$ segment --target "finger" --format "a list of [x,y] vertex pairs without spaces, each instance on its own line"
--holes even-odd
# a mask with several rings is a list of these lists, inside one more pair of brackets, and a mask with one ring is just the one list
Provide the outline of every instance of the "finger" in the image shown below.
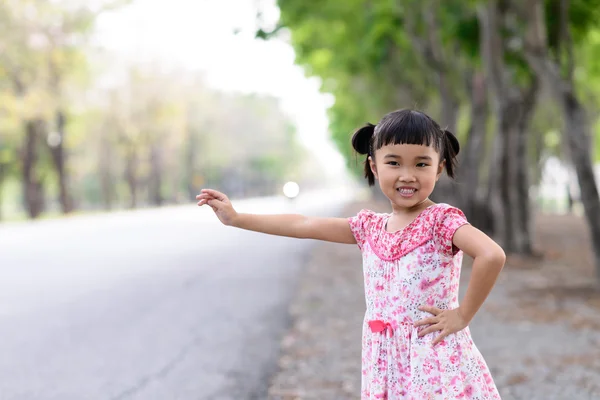
[[437,316],[438,314],[442,312],[442,310],[441,310],[436,307],[424,305],[425,306],[420,306],[418,309],[422,311],[425,311],[433,314]]
[[446,331],[442,331],[442,333],[436,337],[437,338],[433,340],[435,341],[432,341],[432,346],[434,346],[442,341],[448,334]]
[[414,323],[414,326],[418,326],[434,324],[438,322],[440,322],[434,317],[430,317],[418,321]]
[[202,189],[201,193],[205,193],[210,195],[217,199],[222,201],[226,199],[227,198],[226,195],[218,191],[211,189]]
[[209,199],[214,198],[214,197],[208,194],[199,194],[201,195],[197,195],[196,198],[198,200],[205,199]]
[[421,337],[433,332],[442,330],[444,328],[438,324],[436,324],[426,328],[419,332],[418,336]]
[[223,204],[222,202],[216,199],[209,199],[208,201],[207,199],[207,204],[213,208],[215,210],[219,209]]

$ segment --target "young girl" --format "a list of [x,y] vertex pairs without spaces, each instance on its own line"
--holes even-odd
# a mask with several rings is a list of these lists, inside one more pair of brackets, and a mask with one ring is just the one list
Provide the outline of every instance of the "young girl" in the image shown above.
[[[392,213],[380,214],[364,209],[352,218],[320,218],[297,215],[267,215],[237,214],[226,195],[206,188],[197,197],[199,207],[208,203],[222,223],[244,229],[288,237],[307,238],[358,245],[362,252],[366,306],[362,344],[362,399],[413,400],[438,399],[501,399],[485,362],[473,341],[467,326],[490,292],[505,262],[505,255],[502,249],[486,235],[469,224],[461,210],[444,203],[436,204],[428,199],[444,169],[450,177],[454,177],[456,157],[459,151],[459,143],[452,133],[443,129],[426,114],[412,110],[400,110],[387,114],[376,126],[368,124],[354,133],[351,144],[358,153],[366,155],[365,175],[371,186],[378,179],[381,190],[390,201]],[[458,301],[459,281],[463,252],[474,258],[471,278],[465,295],[460,305]]]

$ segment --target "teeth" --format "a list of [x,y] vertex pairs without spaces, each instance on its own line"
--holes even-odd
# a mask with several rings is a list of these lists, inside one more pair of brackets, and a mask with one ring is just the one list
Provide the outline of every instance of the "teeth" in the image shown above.
[[417,190],[413,189],[399,189],[399,191],[403,194],[411,194],[415,192]]

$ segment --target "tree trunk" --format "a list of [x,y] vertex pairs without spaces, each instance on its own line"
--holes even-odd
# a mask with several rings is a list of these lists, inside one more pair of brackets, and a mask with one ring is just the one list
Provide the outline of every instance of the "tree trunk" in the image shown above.
[[[504,64],[503,45],[498,33],[499,27],[497,3],[493,0],[488,0],[486,4],[480,4],[477,10],[480,29],[480,44],[482,55],[486,82],[489,92],[490,104],[495,115],[502,115],[502,105],[500,100],[505,89],[503,73],[502,69]],[[505,133],[501,123],[497,121],[494,131],[494,143],[490,160],[488,179],[488,185],[487,202],[492,210],[493,220],[492,228],[494,236],[501,246],[506,246],[505,240],[508,235],[506,212],[502,198],[502,162],[506,149]]]
[[503,151],[501,158],[501,193],[506,221],[506,230],[504,236],[504,241],[507,251],[523,255],[532,255],[531,224],[531,208],[529,194],[530,185],[528,155],[528,138],[527,131],[537,93],[537,85],[535,80],[527,91],[516,93],[508,99],[499,99],[504,104],[498,114],[499,127],[502,131]]
[[25,141],[22,153],[22,173],[23,195],[26,210],[30,218],[34,219],[40,216],[44,209],[44,198],[42,181],[38,176],[36,172],[37,163],[39,158],[40,139],[44,130],[44,122],[38,118],[25,121]]
[[184,167],[186,179],[187,188],[189,199],[194,199],[199,189],[195,184],[195,169],[197,154],[197,139],[193,129],[194,128],[188,127],[188,133],[186,149],[185,163]]
[[3,215],[2,211],[3,207],[2,208],[3,200],[3,191],[4,185],[7,166],[6,164],[2,163],[1,159],[0,161],[0,222],[3,218]]
[[[462,207],[460,200],[460,188],[459,183],[456,182],[444,175],[442,175],[435,188],[431,196],[431,199],[436,202],[442,202],[446,203],[451,204],[458,207]],[[456,121],[457,117],[455,116],[449,119]],[[458,107],[454,109],[456,115],[458,112]],[[445,111],[450,113],[450,107]]]
[[[421,9],[412,15],[408,15],[405,19],[406,29],[411,41],[412,45],[423,58],[427,65],[434,71],[441,100],[441,125],[454,133],[456,130],[458,111],[460,103],[456,89],[453,84],[453,78],[455,77],[457,68],[455,63],[451,59],[452,55],[448,54],[445,49],[439,29],[439,19],[437,13],[439,6],[439,0],[431,1],[425,0],[420,2]],[[419,32],[415,23],[421,17],[424,21],[424,33]]]
[[500,243],[500,245],[504,245],[503,241],[507,234],[505,210],[501,198],[501,171],[499,167],[501,163],[502,154],[504,153],[503,144],[504,146],[502,135],[496,126],[494,140],[490,159],[486,202],[490,206],[492,217],[492,222],[490,230]]
[[[444,73],[439,73],[438,76],[440,84],[440,92],[442,103],[442,118],[441,126],[455,133],[456,123],[458,116],[459,104],[450,93],[450,89],[447,83],[443,83],[446,78],[447,78]],[[435,192],[432,196],[433,201],[442,201],[459,207],[463,207],[460,202],[461,198],[460,192],[461,188],[458,183],[444,176],[440,180],[436,186]]]
[[150,169],[151,167],[150,176],[150,203],[157,206],[161,206],[164,202],[164,198],[162,194],[162,165],[161,154],[159,148],[156,144],[153,144],[151,148],[150,161]]
[[460,189],[461,207],[469,219],[477,226],[481,226],[483,221],[476,221],[475,205],[477,201],[477,193],[479,186],[479,174],[485,146],[484,145],[486,136],[487,108],[485,78],[481,72],[477,72],[471,75],[470,82],[466,82],[470,93],[470,104],[471,124],[469,130],[468,137],[464,147],[460,154],[461,161],[458,171],[458,181],[460,185]]
[[[490,91],[490,97],[497,123],[496,132],[498,145],[494,149],[499,160],[499,171],[495,171],[492,166],[489,192],[494,214],[494,225],[497,230],[497,236],[507,253],[531,254],[530,224],[529,201],[529,182],[527,172],[518,170],[527,164],[527,149],[526,126],[531,112],[523,109],[529,93],[534,99],[537,94],[536,86],[532,86],[524,92],[519,89],[509,80],[504,59],[504,42],[500,33],[504,25],[504,11],[499,8],[498,0],[491,0],[477,9],[481,30],[481,45],[486,73],[486,78]],[[497,179],[499,184],[498,192],[493,188]],[[524,210],[518,209],[524,206]]]
[[112,150],[110,142],[105,136],[101,140],[99,148],[100,151],[99,156],[99,161],[98,165],[100,181],[102,201],[104,209],[108,210],[112,209],[115,198],[115,181],[113,173],[113,161]]
[[441,126],[456,134],[458,114],[460,104],[449,82],[450,78],[446,72],[439,71],[438,74],[438,82],[440,90],[442,114]]
[[72,198],[69,192],[68,175],[66,168],[66,158],[64,148],[65,127],[66,123],[66,117],[63,111],[59,110],[56,113],[56,127],[59,141],[58,139],[56,143],[50,143],[49,146],[55,168],[57,173],[59,186],[59,201],[61,205],[62,212],[65,214],[72,212],[74,208]]
[[570,185],[568,182],[565,187],[567,198],[568,203],[567,204],[568,208],[568,212],[569,214],[573,214],[574,210],[574,202],[573,197],[571,193]]
[[529,89],[523,93],[520,109],[519,124],[517,132],[515,172],[517,196],[516,211],[516,220],[517,228],[521,233],[520,240],[517,244],[519,254],[533,255],[531,201],[529,194],[531,184],[529,158],[529,142],[528,138],[529,124],[532,117],[538,92],[538,83],[535,77]]
[[500,134],[503,142],[500,169],[500,178],[501,184],[500,189],[502,204],[504,211],[506,231],[503,240],[506,251],[510,253],[519,253],[521,243],[525,240],[523,236],[524,232],[519,229],[520,224],[518,220],[519,214],[517,208],[520,202],[518,197],[519,193],[517,179],[517,173],[518,165],[522,163],[515,160],[518,153],[519,119],[519,112],[520,102],[515,99],[499,99],[503,103],[497,116],[499,123]]
[[511,190],[510,173],[511,165],[509,157],[511,146],[511,136],[515,133],[510,124],[511,120],[510,112],[514,109],[509,99],[509,89],[506,84],[504,61],[504,45],[499,34],[502,23],[502,18],[496,0],[488,0],[487,4],[479,6],[478,11],[481,33],[481,46],[484,63],[486,80],[493,112],[496,116],[495,143],[493,147],[489,175],[488,198],[493,212],[494,222],[494,235],[507,252],[512,252],[514,247],[512,231],[513,225],[511,215]]
[[137,207],[138,182],[137,171],[137,166],[138,162],[137,157],[137,152],[134,145],[130,145],[127,151],[125,171],[125,178],[129,189],[130,195],[129,208],[133,209]]
[[[544,3],[539,0],[528,0],[525,4],[525,9],[522,15],[527,17],[527,31],[525,39],[525,57],[530,66],[549,88],[561,106],[565,117],[565,127],[564,132],[572,161],[574,165],[578,180],[581,199],[591,235],[592,244],[595,254],[595,264],[600,286],[600,198],[597,189],[591,156],[590,125],[584,107],[577,98],[571,74],[568,72],[566,77],[561,75],[561,65],[550,57],[546,37],[546,21],[544,13]],[[566,45],[573,45],[570,43],[562,43]]]
[[598,280],[600,280],[600,200],[594,174],[590,151],[591,147],[588,132],[590,131],[589,124],[585,111],[573,93],[563,93],[562,98],[562,105],[566,119],[565,133],[567,137],[567,141],[573,158],[572,158],[579,183],[581,200],[591,234],[592,246],[595,252],[595,262]]

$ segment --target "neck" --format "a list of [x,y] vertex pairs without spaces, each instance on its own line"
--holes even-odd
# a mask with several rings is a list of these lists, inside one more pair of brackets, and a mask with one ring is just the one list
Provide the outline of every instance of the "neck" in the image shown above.
[[392,214],[409,214],[415,212],[419,212],[428,207],[434,204],[435,203],[428,198],[427,198],[422,201],[410,207],[399,207],[392,204]]

